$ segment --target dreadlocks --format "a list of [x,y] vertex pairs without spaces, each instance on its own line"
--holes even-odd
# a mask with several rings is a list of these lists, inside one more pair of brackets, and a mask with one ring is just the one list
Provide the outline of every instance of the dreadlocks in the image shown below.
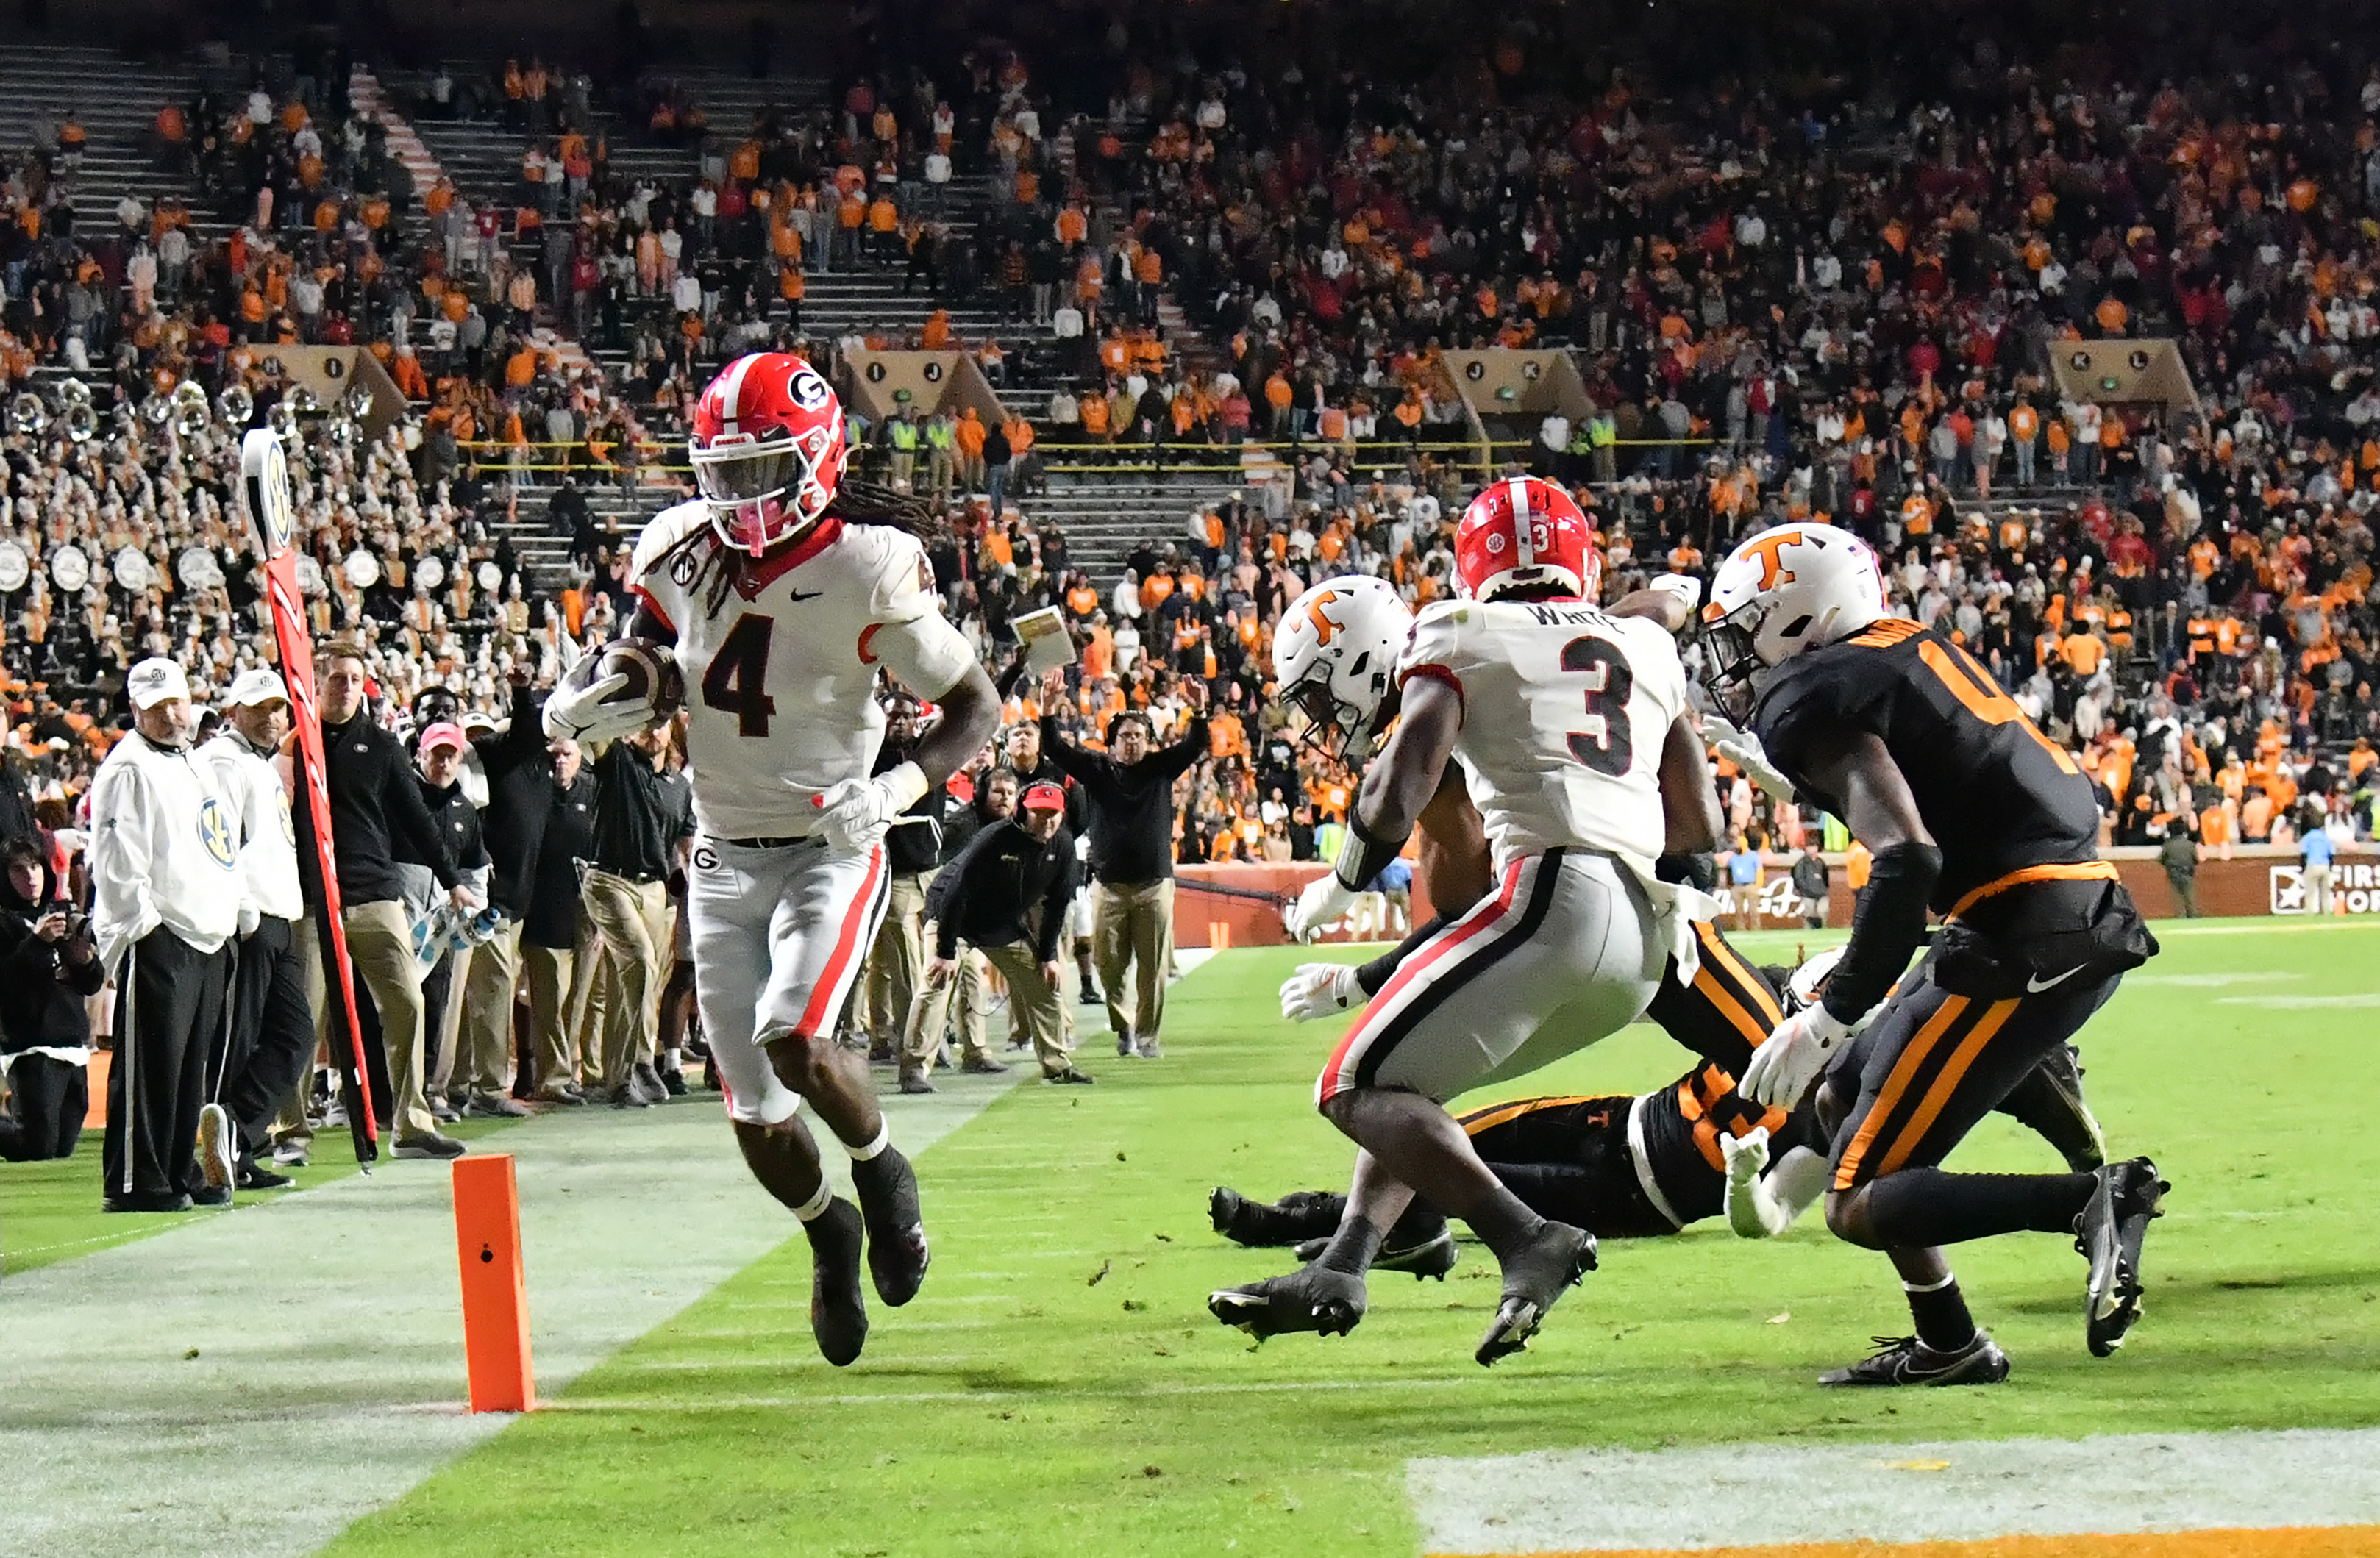
[[[881,525],[900,530],[923,541],[937,538],[948,529],[940,509],[929,501],[879,483],[847,477],[840,482],[819,523],[832,519],[847,524]],[[693,574],[687,585],[689,592],[703,591],[706,615],[718,614],[748,558],[723,543],[713,527],[707,525],[690,531],[657,561],[657,566],[674,565],[681,556],[693,559]]]

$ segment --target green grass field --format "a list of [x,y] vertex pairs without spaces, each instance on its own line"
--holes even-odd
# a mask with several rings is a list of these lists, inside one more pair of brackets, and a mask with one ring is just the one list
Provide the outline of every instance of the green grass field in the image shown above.
[[[1531,1353],[1485,1371],[1469,1356],[1496,1297],[1493,1262],[1474,1247],[1444,1285],[1378,1276],[1369,1317],[1351,1338],[1281,1337],[1257,1350],[1204,1313],[1208,1289],[1287,1262],[1228,1247],[1205,1226],[1205,1190],[1218,1181],[1263,1193],[1342,1182],[1351,1152],[1310,1110],[1309,1082],[1336,1029],[1281,1022],[1273,988],[1303,954],[1285,949],[1229,953],[1177,986],[1163,1064],[1122,1063],[1086,1045],[1097,1089],[1019,1088],[920,1159],[936,1263],[918,1300],[877,1321],[865,1359],[840,1372],[818,1360],[807,1330],[808,1247],[796,1238],[336,1542],[335,1554],[618,1554],[1412,1553],[1418,1539],[1403,1484],[1407,1457],[1607,1444],[1946,1438],[2380,1423],[2380,1262],[2361,1197],[2380,1159],[2357,1114],[2328,1111],[2360,1095],[2380,975],[2380,927],[2244,923],[2180,929],[2083,1036],[2092,1097],[2119,1151],[2154,1153],[2176,1187],[2148,1247],[2148,1313],[2123,1355],[2095,1362],[2082,1346],[2080,1265],[2062,1238],[2007,1238],[1956,1252],[1971,1301],[2016,1361],[1998,1389],[1840,1396],[1810,1383],[1906,1319],[1883,1260],[1835,1243],[1813,1217],[1783,1240],[1750,1244],[1707,1226],[1669,1241],[1606,1244],[1600,1269],[1558,1310]],[[1684,1069],[1683,1052],[1641,1025],[1515,1091],[1652,1088]],[[1967,1166],[2049,1167],[2046,1148],[1995,1119],[1953,1160]],[[1756,955],[1789,957],[1792,937],[1747,937]]]

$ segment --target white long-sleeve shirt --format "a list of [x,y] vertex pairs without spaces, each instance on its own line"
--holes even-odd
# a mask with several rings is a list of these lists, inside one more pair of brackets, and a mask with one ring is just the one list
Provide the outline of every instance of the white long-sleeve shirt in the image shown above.
[[[295,922],[304,912],[288,794],[275,764],[235,731],[227,729],[198,750],[199,761],[211,771],[216,789],[230,809],[241,869],[253,912]],[[255,928],[253,919],[244,914],[238,930],[244,935]]]
[[114,972],[133,944],[162,926],[202,952],[216,951],[237,929],[247,891],[238,865],[236,823],[206,767],[186,750],[161,748],[135,731],[115,745],[93,779],[91,803],[91,834],[90,862],[95,892],[94,924],[101,959]]

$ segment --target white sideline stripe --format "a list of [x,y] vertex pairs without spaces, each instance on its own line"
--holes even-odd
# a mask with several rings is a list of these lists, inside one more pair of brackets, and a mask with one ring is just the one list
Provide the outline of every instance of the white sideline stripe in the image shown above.
[[[309,1191],[282,1193],[157,1236],[0,1281],[0,1354],[10,1374],[0,1432],[11,1514],[0,1523],[0,1558],[107,1553],[110,1558],[294,1558],[314,1552],[359,1516],[393,1501],[513,1419],[468,1415],[450,1171],[441,1164],[403,1162]],[[796,1233],[795,1221],[748,1178],[714,1099],[700,1099],[647,1111],[561,1111],[490,1136],[482,1146],[516,1156],[537,1384],[542,1400]],[[1014,1079],[968,1077],[949,1081],[935,1097],[888,1102],[895,1142],[912,1155],[981,1111]],[[830,1174],[848,1191],[848,1162],[829,1146]],[[806,1303],[776,1322],[805,1331]]]
[[2217,1004],[2252,1006],[2270,1008],[2321,1008],[2380,1007],[2380,992],[2349,995],[2321,996],[2277,996],[2217,997]]
[[1430,1552],[1472,1553],[1703,1548],[1857,1541],[1981,1540],[2002,1537],[2367,1524],[2380,1519],[2380,1430],[2185,1432],[2052,1440],[1810,1445],[1741,1444],[1639,1453],[1624,1449],[1547,1452],[1483,1458],[1418,1458],[1408,1464],[1408,1485]]
[[2125,976],[2126,987],[2143,985],[2189,988],[2214,988],[2242,984],[2293,982],[2307,977],[2302,973],[2275,971],[2221,973],[2131,973]]
[[[1465,1387],[1475,1383],[1475,1375],[1324,1382],[1320,1380],[1072,1387],[753,1395],[709,1395],[683,1398],[633,1397],[610,1398],[578,1397],[551,1404],[553,1409],[613,1413],[681,1413],[728,1410],[790,1410],[824,1406],[866,1407],[882,1403],[920,1404],[1068,1400],[1119,1400],[1325,1392],[1426,1391]],[[803,1362],[823,1376],[829,1368],[814,1359]]]
[[2380,919],[2342,917],[2321,921],[2312,916],[2265,916],[2256,924],[2200,925],[2166,920],[2153,921],[2153,930],[2160,941],[2174,936],[2213,936],[2260,935],[2286,932],[2293,934],[2380,929]]

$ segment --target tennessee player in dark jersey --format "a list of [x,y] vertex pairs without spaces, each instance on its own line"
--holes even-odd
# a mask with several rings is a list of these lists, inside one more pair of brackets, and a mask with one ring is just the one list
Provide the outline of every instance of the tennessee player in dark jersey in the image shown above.
[[[2096,1357],[2119,1346],[2138,1312],[2140,1247],[2165,1188],[2146,1157],[2060,1175],[1955,1175],[1937,1166],[1954,1145],[2113,995],[2122,975],[2157,949],[2111,865],[2096,857],[2097,807],[2076,763],[2040,734],[1975,661],[1938,634],[1890,615],[1876,556],[1852,534],[1823,525],[1773,528],[1741,544],[1720,568],[1703,614],[1713,694],[1734,713],[1750,702],[1750,731],[1767,758],[1806,799],[1841,817],[1875,857],[1864,906],[1823,998],[1780,1024],[1743,1072],[1742,1093],[1758,1103],[1795,1103],[1825,1074],[1827,1103],[1837,1109],[1827,1218],[1839,1238],[1888,1253],[1904,1280],[1917,1334],[1823,1380],[1848,1384],[1992,1383],[2007,1375],[2007,1358],[1974,1323],[1938,1246],[2027,1229],[2071,1236],[2087,1260],[2086,1343]],[[1918,969],[1903,972],[1924,936],[1929,907],[1944,923]],[[1851,1027],[1875,1012],[1856,1045]]]

